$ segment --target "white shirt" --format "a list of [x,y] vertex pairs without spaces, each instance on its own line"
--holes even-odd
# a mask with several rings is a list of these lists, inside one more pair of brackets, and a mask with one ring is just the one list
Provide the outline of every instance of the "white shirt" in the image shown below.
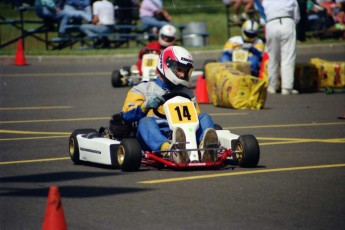
[[106,0],[101,0],[103,1],[97,1],[93,3],[93,15],[94,15],[98,16],[99,22],[99,24],[106,25],[113,25],[115,22],[114,9],[114,5],[110,2]]
[[262,5],[264,9],[267,21],[269,21],[276,18],[283,17],[290,17],[297,23],[300,19],[299,7],[297,1],[295,0],[263,0]]

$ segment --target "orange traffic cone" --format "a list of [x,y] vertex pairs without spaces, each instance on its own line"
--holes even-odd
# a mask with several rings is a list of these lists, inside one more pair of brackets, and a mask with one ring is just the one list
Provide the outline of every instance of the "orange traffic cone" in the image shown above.
[[61,201],[59,191],[57,186],[51,186],[49,190],[49,192],[46,207],[44,221],[42,227],[43,230],[54,230],[52,229],[59,230],[67,230],[67,226],[65,220]]
[[15,60],[15,65],[22,66],[22,65],[26,65],[25,54],[24,55],[23,40],[21,39],[19,39],[17,45],[16,55]]
[[201,74],[200,76],[198,76],[196,84],[195,91],[196,98],[198,103],[209,103],[209,98],[207,90],[206,81]]

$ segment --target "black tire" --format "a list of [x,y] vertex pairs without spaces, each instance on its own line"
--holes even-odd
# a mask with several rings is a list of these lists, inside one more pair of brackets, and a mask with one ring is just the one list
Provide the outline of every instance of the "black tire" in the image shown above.
[[237,162],[240,167],[248,167],[246,168],[256,167],[258,164],[260,156],[260,150],[258,142],[254,136],[252,135],[241,135],[236,142],[235,147],[235,157]]
[[214,129],[217,130],[223,130],[222,126],[218,124],[214,124]]
[[69,138],[69,154],[71,159],[74,163],[75,164],[80,164],[79,146],[78,143],[77,139],[77,135],[82,134],[96,133],[98,132],[94,129],[78,129],[73,131]]
[[116,153],[115,159],[117,164],[118,164],[122,171],[138,171],[140,167],[142,158],[142,154],[141,147],[137,139],[131,138],[127,138],[129,139],[123,139],[120,144]]
[[114,70],[112,73],[111,80],[112,86],[115,87],[120,87],[124,85],[122,85],[122,81],[123,75],[122,77],[119,70]]

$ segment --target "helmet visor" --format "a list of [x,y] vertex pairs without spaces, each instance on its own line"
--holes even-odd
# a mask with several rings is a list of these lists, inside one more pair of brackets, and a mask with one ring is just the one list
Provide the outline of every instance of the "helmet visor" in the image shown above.
[[257,32],[253,31],[244,31],[245,36],[249,38],[253,38],[257,36]]
[[172,71],[174,75],[180,79],[185,81],[189,81],[189,77],[191,76],[193,70],[193,66],[190,64],[183,64],[179,62],[173,60],[169,58],[167,61],[168,66],[171,71]]
[[176,39],[174,38],[176,37],[168,36],[161,34],[160,36],[162,40],[168,43],[172,42]]

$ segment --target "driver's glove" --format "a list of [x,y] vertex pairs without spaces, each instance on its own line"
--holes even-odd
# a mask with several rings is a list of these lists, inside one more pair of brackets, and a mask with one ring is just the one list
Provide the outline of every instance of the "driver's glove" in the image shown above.
[[245,43],[242,45],[242,49],[247,50],[249,50],[252,46],[252,44],[250,43]]
[[150,109],[157,109],[161,104],[165,102],[165,99],[160,95],[154,95],[144,102],[142,106],[142,110],[146,112]]

